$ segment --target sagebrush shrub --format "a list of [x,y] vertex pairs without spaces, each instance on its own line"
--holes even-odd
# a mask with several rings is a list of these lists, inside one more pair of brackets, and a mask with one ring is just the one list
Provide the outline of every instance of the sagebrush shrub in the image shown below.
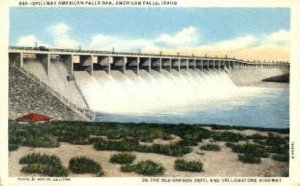
[[93,160],[83,157],[74,157],[76,158],[72,158],[69,162],[69,168],[72,172],[80,174],[85,173],[92,173],[96,174],[103,173],[101,165]]
[[94,147],[97,150],[108,150],[125,151],[132,151],[136,149],[137,143],[136,142],[124,141],[125,140],[119,141],[101,140],[100,139],[96,141],[95,140]]
[[205,144],[207,145],[203,145],[199,148],[202,150],[211,151],[220,151],[221,150],[219,146],[215,144]]
[[201,162],[195,161],[187,161],[183,159],[178,159],[176,160],[175,160],[174,164],[174,168],[177,170],[182,171],[199,172],[203,171],[203,164]]
[[150,160],[145,160],[147,161],[142,161],[136,164],[135,167],[135,172],[139,173],[137,174],[148,175],[162,175],[164,173],[165,169],[165,168],[161,166],[161,165]]
[[230,132],[220,132],[216,131],[218,132],[212,132],[211,136],[214,140],[218,141],[222,141],[237,142],[241,140],[246,140],[247,138],[243,135],[238,133]]
[[177,142],[178,145],[187,146],[197,146],[198,144],[198,142],[193,140],[182,140]]
[[61,164],[61,163],[60,159],[56,156],[52,155],[51,156],[38,153],[31,153],[33,154],[29,154],[21,158],[19,161],[20,164],[48,164],[57,165]]
[[255,164],[259,164],[261,161],[260,157],[257,157],[249,154],[245,154],[243,155],[239,155],[238,157],[239,161],[246,163]]
[[145,160],[147,161],[143,161],[136,163],[138,164],[133,165],[127,164],[121,166],[121,171],[124,172],[135,172],[139,174],[152,176],[155,175],[161,175],[164,173],[165,169],[164,167],[157,163],[150,160]]
[[18,144],[9,144],[9,151],[15,151],[19,149],[20,145]]
[[151,153],[155,153],[167,155],[172,156],[181,156],[185,154],[192,152],[192,148],[187,146],[177,145],[179,144],[169,145],[170,144],[166,145],[155,144],[150,146],[148,145],[141,145],[137,143],[139,142],[125,140],[117,141],[103,140],[99,139],[94,142],[94,148],[97,150],[106,150],[127,151],[134,151]]
[[268,154],[266,148],[262,146],[253,144],[237,144],[232,147],[232,151],[235,152],[240,153],[247,154],[258,157],[268,157]]
[[277,154],[279,155],[273,155],[272,158],[274,160],[284,162],[289,162],[289,155],[287,154],[283,155]]
[[133,162],[136,157],[135,155],[130,153],[124,152],[123,153],[119,153],[114,155],[110,158],[110,161],[113,163],[125,164],[129,164]]
[[27,165],[22,167],[21,171],[27,173],[31,173],[29,174],[35,173],[45,175],[52,177],[68,176],[68,170],[64,167],[63,167],[59,158],[53,155],[52,156],[44,155],[33,153],[23,157],[19,160],[20,165],[21,164],[27,164]]
[[134,172],[135,170],[135,165],[126,164],[121,166],[121,171],[124,172]]

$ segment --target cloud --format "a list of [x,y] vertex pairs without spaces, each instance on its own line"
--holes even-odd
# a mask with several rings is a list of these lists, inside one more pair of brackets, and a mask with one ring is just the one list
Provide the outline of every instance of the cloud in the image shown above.
[[23,36],[19,38],[16,44],[18,46],[26,46],[35,47],[35,43],[37,43],[39,45],[44,45],[33,35],[26,35],[28,36]]
[[149,40],[145,39],[133,39],[117,37],[109,36],[110,35],[97,34],[91,38],[90,47],[90,48],[106,50],[112,50],[113,47],[116,51],[135,51],[141,49],[154,49],[158,48]]
[[50,28],[53,34],[59,36],[64,35],[68,33],[70,29],[69,26],[68,26],[64,23],[58,23],[56,24],[51,26]]
[[246,36],[242,36],[231,39],[208,44],[206,45],[199,46],[198,49],[205,50],[238,50],[246,48],[252,47],[257,44],[258,41],[257,38],[252,35],[244,35]]
[[190,47],[195,46],[198,44],[199,40],[199,35],[196,28],[192,26],[189,27],[185,28],[184,28],[173,36],[168,34],[162,34],[156,39],[155,43],[162,46],[163,47],[169,48],[184,47],[188,46]]
[[290,36],[290,32],[286,30],[281,29],[281,30],[278,31],[270,34],[271,35],[266,36],[265,40],[264,41],[265,43],[279,45],[285,45],[289,44]]
[[[173,34],[163,33],[159,34],[155,37],[149,38],[130,38],[122,37],[100,33],[94,35],[86,41],[80,41],[71,36],[72,29],[66,23],[58,23],[50,26],[47,30],[51,35],[53,40],[45,46],[64,48],[78,48],[79,44],[83,48],[101,50],[112,50],[113,47],[115,51],[137,52],[139,49],[143,52],[157,53],[162,50],[165,53],[175,54],[178,52],[183,55],[190,55],[193,53],[196,55],[202,56],[206,54],[210,56],[221,56],[228,55],[229,57],[233,57],[245,59],[275,59],[288,60],[289,56],[289,39],[290,31],[282,29],[269,34],[243,35],[233,38],[205,44],[200,44],[200,35],[198,31],[195,27],[191,26],[186,27],[179,30]],[[33,35],[28,35],[19,38],[17,45],[26,46],[34,46],[34,42],[42,43]]]
[[91,40],[90,48],[102,49],[106,50],[110,50],[113,48],[119,51],[135,51],[140,49],[144,51],[154,50],[157,51],[161,49],[175,48],[179,47],[196,46],[199,37],[197,31],[196,27],[189,26],[191,27],[184,28],[175,34],[174,35],[164,34],[160,34],[158,37],[150,39],[138,38],[134,39],[130,38],[124,38],[120,37],[101,34],[98,34],[92,37]]
[[53,45],[54,47],[65,48],[78,48],[80,44],[79,42],[74,39],[70,36],[69,31],[71,30],[69,26],[64,23],[58,23],[49,27],[48,31],[48,33],[49,31],[53,38]]

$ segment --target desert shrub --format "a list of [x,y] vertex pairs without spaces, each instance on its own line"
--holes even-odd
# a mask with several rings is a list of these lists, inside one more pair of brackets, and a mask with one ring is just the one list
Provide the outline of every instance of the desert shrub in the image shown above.
[[231,132],[212,132],[211,136],[214,140],[218,141],[222,141],[237,142],[241,140],[245,140],[248,139],[244,136],[240,134]]
[[250,154],[245,154],[243,155],[239,155],[238,157],[239,161],[246,163],[255,164],[259,164],[261,161],[260,157],[257,157]]
[[162,138],[164,140],[172,140],[173,138],[173,136],[169,134],[164,134]]
[[139,137],[139,141],[144,142],[149,142],[147,143],[153,142],[154,138],[147,136],[142,136],[144,137]]
[[284,154],[288,154],[289,152],[289,146],[287,145],[280,145],[276,146],[269,146],[265,147],[267,152],[271,153]]
[[186,161],[183,159],[176,159],[174,163],[174,167],[176,170],[183,171],[199,172],[203,171],[203,164],[201,162],[193,161]]
[[8,147],[9,147],[9,151],[15,151],[19,149],[20,145],[18,144],[9,144]]
[[85,173],[92,173],[100,175],[104,174],[103,173],[102,168],[100,164],[90,159],[83,157],[74,157],[76,158],[72,158],[69,162],[69,168],[72,172],[80,174]]
[[47,136],[44,137],[32,138],[27,139],[25,143],[24,141],[24,146],[33,147],[38,148],[36,147],[41,147],[54,148],[59,146],[59,142],[53,137]]
[[138,163],[134,166],[135,170],[136,173],[144,175],[162,175],[164,173],[165,169],[165,168],[161,166],[161,165],[154,162],[150,160],[145,160],[147,161],[142,161]]
[[48,147],[50,148],[59,146],[59,143],[54,136],[48,133],[49,132],[47,126],[37,126],[33,125],[25,126],[11,125],[13,126],[9,126],[9,144],[15,144],[20,146],[39,147]]
[[23,167],[22,167],[21,171],[25,173],[34,174],[32,173],[42,174],[43,172],[43,171],[47,165],[41,164],[30,164],[28,165],[27,165]]
[[253,139],[253,142],[259,145],[264,145],[265,141],[265,139]]
[[57,136],[58,141],[71,143],[76,144],[88,144],[89,140],[89,133],[86,126],[76,123],[69,123],[58,127],[56,131],[54,131],[54,135]]
[[233,152],[248,154],[249,155],[259,157],[268,157],[268,154],[265,148],[261,146],[252,144],[239,144],[232,147]]
[[147,161],[142,161],[134,165],[126,164],[121,166],[121,171],[124,172],[135,172],[139,174],[146,175],[162,175],[164,173],[165,169],[165,168],[161,166],[161,165],[154,162],[150,160],[145,160]]
[[236,144],[231,142],[227,142],[225,143],[226,147],[233,148]]
[[152,152],[160,154],[162,154],[170,156],[181,156],[188,153],[192,152],[192,148],[175,144],[173,145],[163,145],[155,144],[151,146],[145,146],[139,145],[136,150],[140,152]]
[[153,147],[153,145],[140,145],[140,144],[136,147],[135,151],[139,152],[143,152],[148,153],[154,152]]
[[62,166],[61,161],[57,157],[52,155],[52,156],[37,154],[33,153],[23,157],[19,160],[20,165],[21,164],[27,164],[27,165],[22,167],[21,171],[25,173],[31,173],[29,174],[35,173],[45,175],[52,177],[68,176],[68,170],[64,167]]
[[211,151],[220,151],[220,147],[218,145],[214,144],[205,144],[207,145],[203,145],[199,148],[202,150]]
[[125,151],[134,151],[138,144],[135,142],[127,141],[121,140],[123,141],[115,141],[97,140],[94,144],[94,148],[97,150],[108,150]]
[[124,172],[134,172],[135,170],[135,165],[126,164],[121,166],[121,171]]
[[136,157],[134,154],[123,152],[124,153],[119,153],[114,155],[110,158],[110,162],[114,163],[125,164],[129,164],[133,162]]
[[68,175],[68,170],[60,164],[58,165],[47,165],[44,169],[43,174],[53,177],[66,176]]
[[260,140],[266,139],[269,137],[259,134],[260,133],[256,133],[250,136],[248,136],[249,139],[253,139]]
[[137,141],[131,141],[125,140],[117,141],[113,141],[107,140],[109,141],[98,139],[100,140],[95,141],[94,144],[94,148],[97,150],[106,150],[127,151],[134,151],[151,153],[155,153],[167,155],[172,156],[181,156],[185,154],[189,153],[193,150],[190,147],[178,145],[177,144],[171,145],[163,145],[155,144],[150,146],[148,145],[139,145]]
[[283,145],[288,143],[288,140],[283,137],[273,135],[272,133],[269,133],[269,136],[265,142],[265,145],[275,146],[278,145]]
[[177,141],[177,145],[186,146],[197,146],[198,144],[198,142],[197,141],[189,140],[182,140],[178,142]]
[[68,175],[68,170],[61,165],[57,165],[33,164],[29,164],[23,167],[22,167],[21,171],[25,173],[33,174],[34,173],[46,175],[52,177],[63,177]]
[[259,139],[253,139],[253,141],[259,144],[267,146],[280,146],[287,145],[288,143],[288,139],[287,139],[283,137],[278,136],[274,136],[274,135],[270,133],[268,137],[266,137]]
[[59,158],[53,155],[51,156],[46,155],[42,155],[39,153],[31,153],[33,154],[29,154],[21,158],[19,161],[20,164],[43,164],[60,165],[61,163],[61,162]]
[[190,153],[192,150],[192,148],[190,147],[178,145],[161,145],[155,144],[151,146],[154,153],[162,154],[172,156],[181,156],[185,154]]
[[114,132],[116,133],[111,133],[107,135],[107,138],[110,139],[121,139],[119,138],[123,137],[123,135],[119,133]]
[[191,140],[195,141],[200,142],[203,140],[201,139],[206,139],[210,138],[210,134],[211,132],[205,129],[199,129],[197,130],[190,130],[186,131],[182,134],[180,136],[182,139],[187,140]]
[[284,154],[286,155],[273,155],[272,158],[274,160],[284,162],[289,162],[289,154]]

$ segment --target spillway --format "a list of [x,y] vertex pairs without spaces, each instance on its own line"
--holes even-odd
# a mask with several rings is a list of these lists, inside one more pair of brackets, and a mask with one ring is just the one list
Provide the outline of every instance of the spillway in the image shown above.
[[174,70],[170,72],[164,70],[160,73],[153,71],[150,73],[142,70],[138,76],[133,71],[127,71],[123,74],[115,70],[110,76],[104,73],[96,70],[92,76],[85,72],[75,72],[76,81],[91,110],[99,113],[106,114],[134,115],[155,114],[164,114],[189,111],[195,109],[210,109],[212,105],[216,105],[230,109],[232,106],[246,103],[257,97],[264,95],[272,90],[268,89],[251,87],[239,87],[234,84],[226,71],[206,71],[184,70],[179,72]]

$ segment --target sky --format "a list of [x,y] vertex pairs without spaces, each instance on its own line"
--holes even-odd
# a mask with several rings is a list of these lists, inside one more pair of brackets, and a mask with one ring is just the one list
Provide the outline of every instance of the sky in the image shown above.
[[289,60],[290,12],[288,8],[86,8],[24,8],[12,7],[10,10],[10,45],[25,46],[34,46],[36,41],[39,45],[44,45],[48,47],[67,48],[77,48],[99,50],[109,50],[135,52],[139,51],[144,52],[149,52],[178,53],[188,55],[226,56],[252,60],[258,59],[263,60]]

